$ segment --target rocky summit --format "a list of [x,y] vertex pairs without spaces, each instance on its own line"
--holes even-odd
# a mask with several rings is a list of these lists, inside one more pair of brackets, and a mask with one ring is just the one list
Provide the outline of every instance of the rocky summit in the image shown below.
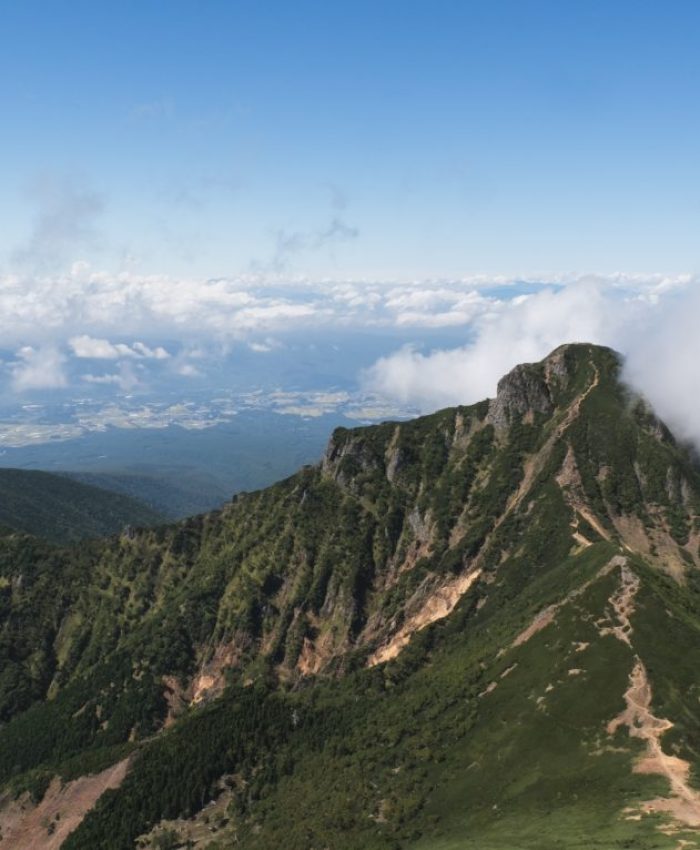
[[540,363],[518,366],[498,383],[497,398],[409,421],[334,432],[322,461],[265,490],[238,496],[221,511],[65,548],[8,529],[0,539],[0,849],[130,850],[141,848],[336,850],[559,850],[563,848],[700,848],[700,469],[694,455],[620,379],[621,359],[610,349],[577,343],[557,349]]

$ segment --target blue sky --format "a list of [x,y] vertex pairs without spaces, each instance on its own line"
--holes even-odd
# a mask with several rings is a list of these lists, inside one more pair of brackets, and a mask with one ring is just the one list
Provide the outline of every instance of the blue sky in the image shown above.
[[698,265],[697,231],[700,219],[699,5],[692,2],[498,2],[388,2],[90,2],[0,2],[0,101],[3,117],[0,145],[2,272],[59,273],[80,259],[103,271],[199,277],[238,276],[400,280],[482,274],[514,276],[579,272],[696,272]]

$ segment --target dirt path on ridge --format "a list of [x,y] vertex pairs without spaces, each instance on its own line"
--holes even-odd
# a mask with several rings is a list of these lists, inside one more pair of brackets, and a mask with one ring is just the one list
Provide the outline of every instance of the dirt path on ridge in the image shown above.
[[[651,710],[652,692],[646,669],[639,656],[635,654],[634,665],[629,677],[629,685],[624,695],[626,708],[608,724],[607,731],[611,736],[622,726],[627,726],[630,736],[645,741],[646,751],[633,767],[634,773],[657,774],[665,777],[670,785],[670,797],[655,799],[641,803],[634,811],[667,813],[677,821],[691,827],[700,827],[700,793],[689,785],[690,763],[666,752],[662,748],[661,737],[675,725],[669,719],[656,717]],[[631,638],[632,632],[631,616],[634,612],[634,601],[640,585],[639,577],[626,565],[621,567],[620,585],[609,599],[613,615],[595,622],[601,636],[611,635],[633,649]]]
[[[508,498],[505,508],[502,513],[496,520],[474,560],[474,565],[480,565],[483,555],[486,551],[491,540],[501,525],[522,502],[529,492],[537,476],[544,467],[556,442],[578,417],[582,403],[599,384],[600,376],[598,368],[593,363],[594,377],[590,385],[570,405],[563,419],[547,439],[541,449],[524,464],[522,480],[513,494]],[[610,538],[605,532],[603,537]]]
[[646,745],[646,753],[635,765],[634,772],[638,773],[663,775],[668,781],[672,792],[668,798],[658,798],[641,803],[641,810],[646,813],[659,812],[670,814],[674,819],[692,827],[700,827],[700,793],[689,785],[690,764],[684,760],[664,752],[660,737],[674,726],[670,720],[656,717],[651,710],[652,693],[645,667],[637,657],[635,665],[630,675],[629,686],[625,694],[626,709],[607,725],[608,734],[614,734],[622,724],[628,727],[630,736],[643,740]]

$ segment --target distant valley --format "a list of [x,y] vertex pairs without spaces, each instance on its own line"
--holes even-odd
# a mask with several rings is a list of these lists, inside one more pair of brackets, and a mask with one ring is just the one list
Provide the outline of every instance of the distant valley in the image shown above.
[[113,428],[89,431],[76,438],[6,448],[0,456],[0,466],[66,473],[83,482],[119,492],[142,501],[163,516],[176,519],[219,507],[235,493],[259,489],[291,474],[304,464],[316,462],[321,456],[329,434],[338,424],[352,424],[343,415],[327,414],[313,418],[258,411],[243,413],[210,427],[188,429],[175,424],[169,427]]

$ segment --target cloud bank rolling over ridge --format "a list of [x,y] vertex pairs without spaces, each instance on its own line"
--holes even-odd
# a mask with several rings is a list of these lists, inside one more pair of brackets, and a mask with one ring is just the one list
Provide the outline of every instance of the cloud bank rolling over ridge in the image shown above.
[[607,345],[623,353],[625,360],[623,376],[633,389],[642,393],[679,436],[700,445],[700,336],[697,329],[700,316],[700,283],[691,277],[657,281],[645,286],[618,286],[600,279],[581,280],[555,290],[550,289],[502,302],[476,319],[473,340],[461,347],[423,353],[410,345],[376,362],[364,375],[364,385],[376,392],[419,407],[424,413],[448,405],[471,403],[494,394],[497,380],[517,363],[537,361],[559,345],[579,341]]

